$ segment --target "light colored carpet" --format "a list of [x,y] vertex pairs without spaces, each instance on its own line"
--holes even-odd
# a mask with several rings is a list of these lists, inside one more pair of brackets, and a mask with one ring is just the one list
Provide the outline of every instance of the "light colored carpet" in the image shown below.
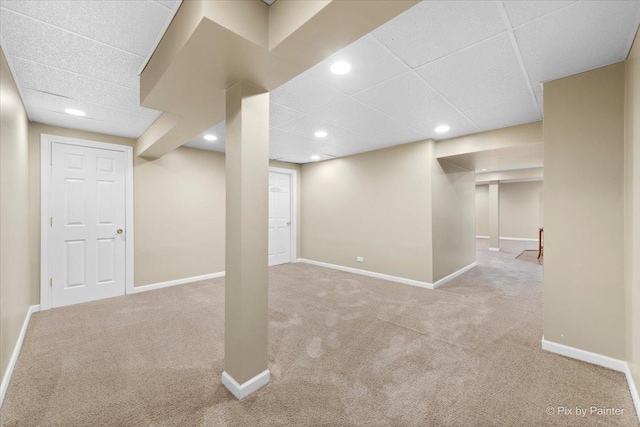
[[516,259],[542,265],[543,263],[543,258],[542,256],[539,260],[538,257],[538,251],[537,249],[535,250],[525,250],[520,253],[516,258]]
[[[540,349],[542,314],[542,267],[514,259],[526,246],[505,242],[500,253],[488,252],[485,242],[479,241],[479,266],[434,292],[428,290],[302,264],[278,266],[270,269],[270,369],[273,380],[263,389],[243,401],[237,401],[219,382],[223,367],[224,280],[211,280],[34,314],[0,415],[3,426],[240,426],[274,425],[373,426],[528,426],[559,425],[632,426],[638,424],[623,374],[545,352]],[[546,415],[547,406],[616,407],[624,410],[623,416],[570,416]]]

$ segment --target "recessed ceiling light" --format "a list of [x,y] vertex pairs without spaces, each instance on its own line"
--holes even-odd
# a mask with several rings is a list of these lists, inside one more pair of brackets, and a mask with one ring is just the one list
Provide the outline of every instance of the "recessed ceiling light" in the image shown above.
[[319,138],[323,138],[327,136],[327,132],[323,130],[319,130],[314,133],[315,138],[316,137]]
[[337,75],[343,75],[349,73],[351,69],[351,65],[348,63],[343,61],[339,61],[334,63],[333,63],[330,68],[331,72]]
[[442,124],[444,125],[439,125],[439,126],[435,128],[435,132],[440,133],[444,133],[450,130],[450,126],[446,125]]
[[71,115],[80,116],[85,116],[86,114],[85,112],[75,109],[68,108],[64,110],[64,112]]
[[320,160],[320,156],[318,155],[315,155],[311,156],[311,158],[313,161],[317,161]]
[[216,136],[212,134],[206,134],[205,136],[204,134],[204,139],[208,141],[216,141],[218,139],[217,136]]
[[489,170],[485,168],[480,170],[483,172]]

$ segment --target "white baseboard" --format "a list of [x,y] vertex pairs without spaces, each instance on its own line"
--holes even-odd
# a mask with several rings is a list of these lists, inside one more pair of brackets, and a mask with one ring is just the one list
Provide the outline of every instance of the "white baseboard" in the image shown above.
[[[519,241],[523,241],[538,242],[538,238],[526,238],[508,237],[499,237],[499,239],[504,240]],[[489,236],[476,236],[476,239],[489,239]]]
[[539,242],[537,238],[525,238],[507,237],[500,237],[501,240],[516,241]]
[[554,353],[571,358],[586,362],[621,372],[625,372],[626,366],[626,362],[622,360],[583,350],[546,340],[542,337],[542,349]]
[[222,373],[222,384],[238,399],[242,399],[256,391],[268,383],[270,379],[270,371],[267,369],[244,383],[240,384],[225,371]]
[[40,311],[40,305],[33,305],[29,307],[20,332],[5,373],[0,384],[0,406],[1,406],[8,388],[13,371],[16,363],[27,331],[31,316],[34,313]]
[[169,281],[146,285],[134,287],[133,289],[129,290],[129,294],[137,293],[169,287],[184,284],[200,281],[222,277],[226,274],[224,271],[220,272],[197,276]]
[[547,351],[578,360],[593,364],[624,373],[627,381],[638,419],[640,422],[640,396],[628,364],[626,361],[583,350],[557,343],[545,340],[543,335],[542,340],[542,349]]
[[499,252],[500,250],[500,248],[495,248],[489,247],[489,251],[495,252]]
[[395,282],[430,289],[434,289],[434,285],[430,283],[395,276],[364,270],[332,264],[302,258],[298,258],[297,261],[300,262],[323,267],[352,273],[372,277]]
[[638,388],[637,388],[628,363],[625,363],[625,371],[624,371],[628,384],[638,419],[640,422],[640,394]]
[[439,287],[458,276],[473,268],[477,266],[477,262],[474,262],[470,264],[447,276],[437,281],[432,285],[434,289]]

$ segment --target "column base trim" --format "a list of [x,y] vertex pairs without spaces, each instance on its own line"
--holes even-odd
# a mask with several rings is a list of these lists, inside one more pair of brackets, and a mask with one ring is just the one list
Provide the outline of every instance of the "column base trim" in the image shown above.
[[433,284],[433,289],[437,288],[441,286],[460,275],[477,266],[477,261],[474,261],[474,262],[464,267],[437,281]]
[[500,250],[500,248],[495,248],[489,247],[489,251],[495,252],[499,252]]
[[270,381],[270,373],[268,369],[242,384],[240,384],[225,371],[222,373],[222,383],[237,399],[241,400],[259,389],[265,385]]

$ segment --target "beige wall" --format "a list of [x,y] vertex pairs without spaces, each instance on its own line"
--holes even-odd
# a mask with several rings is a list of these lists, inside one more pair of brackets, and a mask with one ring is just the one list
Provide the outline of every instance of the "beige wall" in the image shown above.
[[489,185],[477,185],[476,188],[476,236],[481,236],[485,237],[489,236]]
[[[543,224],[543,182],[538,180],[533,182],[500,182],[499,186],[500,196],[500,237],[538,239],[538,230]],[[489,224],[488,185],[476,185],[476,236],[489,236]]]
[[[224,271],[225,166],[223,153],[181,147],[158,159],[146,160],[138,157],[134,159],[134,232],[135,286],[150,284]],[[30,217],[31,271],[31,304],[39,304],[40,286],[40,139],[41,133],[125,145],[133,145],[135,141],[130,139],[46,125],[38,123],[30,123]],[[297,170],[299,183],[300,165],[271,161],[271,166]],[[300,222],[298,215],[298,230]]]
[[466,170],[440,161],[434,158],[432,164],[432,232],[433,274],[432,281],[435,282],[476,261],[475,222],[475,172]]
[[625,120],[625,234],[625,261],[626,265],[625,274],[626,294],[627,358],[637,389],[640,389],[640,38],[638,34],[626,63]]
[[32,290],[29,285],[31,270],[29,264],[29,172],[28,119],[18,91],[3,53],[0,48],[0,379],[3,377],[29,307],[33,302]]
[[[433,141],[424,141],[316,163],[309,163],[302,166],[302,257],[313,260],[427,282],[432,280],[430,176],[430,162],[433,157]],[[364,257],[364,263],[356,262],[358,256]]]
[[620,359],[625,359],[625,294],[623,272],[624,248],[623,212],[624,168],[624,63],[613,65],[546,83],[544,87],[544,145],[545,191],[544,196],[545,236],[544,303],[544,335],[547,340]]

